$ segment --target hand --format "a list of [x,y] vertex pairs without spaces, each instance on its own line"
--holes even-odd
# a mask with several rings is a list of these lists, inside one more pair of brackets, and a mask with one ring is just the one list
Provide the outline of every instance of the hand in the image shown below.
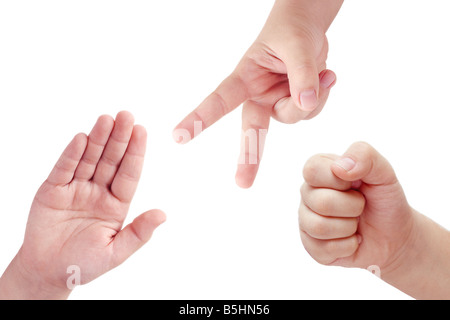
[[[180,143],[187,143],[202,130],[207,128],[243,103],[242,118],[243,136],[236,178],[236,182],[240,187],[247,188],[253,184],[259,167],[265,138],[271,117],[283,123],[295,123],[304,119],[310,119],[320,113],[336,80],[335,74],[326,68],[328,45],[325,33],[329,25],[342,4],[340,0],[323,1],[319,4],[309,1],[278,0],[265,26],[257,39],[244,56],[233,73],[220,84],[218,88],[178,125],[174,131],[174,139]],[[200,123],[200,130],[197,129],[196,122]]]
[[375,272],[381,279],[407,294],[418,299],[450,299],[450,233],[438,224],[410,207],[392,168],[385,158],[369,145],[365,143],[354,143],[342,157],[331,155],[318,155],[311,158],[304,167],[305,184],[301,188],[302,200],[299,211],[300,232],[302,241],[309,254],[318,262],[326,265],[365,268]]
[[[32,286],[39,287],[39,293],[49,299],[66,297],[69,293],[66,283],[69,276],[68,267],[73,265],[78,267],[80,272],[80,284],[87,283],[119,265],[149,240],[153,232],[165,219],[165,214],[157,210],[146,212],[139,216],[130,224],[122,229],[123,224],[138,183],[143,166],[146,143],[146,131],[142,126],[134,126],[132,115],[126,112],[120,112],[115,120],[108,116],[103,116],[99,118],[89,137],[83,134],[77,135],[64,152],[50,175],[37,193],[30,212],[23,245],[9,268],[15,268]],[[42,298],[38,295],[31,298]]]
[[301,188],[302,200],[299,211],[299,218],[301,238],[306,249],[313,258],[321,264],[365,268],[372,266],[378,266],[385,277],[396,268],[407,254],[405,250],[412,244],[416,231],[418,215],[409,205],[401,187],[391,166],[379,153],[366,143],[356,143],[350,147],[343,157],[332,155],[318,155],[311,158],[304,167],[305,184]]

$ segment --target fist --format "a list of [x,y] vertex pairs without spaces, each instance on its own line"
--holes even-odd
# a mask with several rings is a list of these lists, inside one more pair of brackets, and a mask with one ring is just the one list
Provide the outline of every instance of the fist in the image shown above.
[[343,156],[324,154],[314,156],[307,161],[303,171],[305,182],[300,190],[302,198],[299,210],[299,224],[302,243],[310,255],[320,264],[365,268],[374,265],[378,266],[382,272],[394,267],[395,262],[409,242],[415,214],[409,205],[393,170],[388,161],[367,143],[359,142],[352,145]]

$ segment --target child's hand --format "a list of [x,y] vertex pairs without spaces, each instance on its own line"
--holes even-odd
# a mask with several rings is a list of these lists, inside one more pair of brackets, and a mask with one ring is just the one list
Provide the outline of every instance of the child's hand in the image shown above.
[[[37,193],[30,213],[23,245],[3,277],[14,274],[21,278],[21,285],[28,285],[28,292],[23,294],[18,290],[9,292],[9,297],[18,298],[66,298],[70,292],[66,284],[70,265],[79,268],[81,285],[87,283],[119,265],[149,240],[153,232],[165,219],[165,214],[157,210],[146,212],[139,216],[128,226],[122,227],[139,180],[143,165],[146,146],[146,130],[140,126],[134,126],[133,116],[126,112],[120,112],[115,121],[109,116],[101,116],[88,137],[83,134],[77,135],[65,150],[49,177]],[[10,283],[7,279],[2,279],[4,285],[0,295]],[[35,293],[29,292],[36,289]]]
[[305,184],[301,188],[302,200],[299,211],[299,219],[301,238],[306,249],[313,258],[321,264],[337,266],[365,268],[372,267],[383,280],[413,297],[423,299],[450,299],[450,233],[433,221],[427,218],[410,207],[393,170],[388,161],[369,145],[365,143],[354,143],[342,157],[334,155],[318,155],[311,158],[304,167]]
[[301,238],[306,249],[315,260],[322,264],[364,268],[375,265],[386,275],[396,264],[411,240],[416,215],[409,205],[393,170],[387,161],[367,143],[356,143],[350,147],[343,157],[332,155],[318,155],[311,158],[304,167],[305,184],[301,188],[302,200],[299,211]]
[[312,1],[308,0],[278,0],[266,24],[258,38],[245,55],[232,74],[222,82],[219,87],[175,128],[174,137],[179,143],[186,143],[200,131],[194,123],[201,122],[200,129],[205,129],[243,103],[242,120],[243,135],[254,136],[253,146],[242,140],[241,153],[236,176],[237,185],[247,188],[253,184],[259,165],[263,147],[265,134],[271,117],[284,123],[293,123],[316,116],[321,111],[336,80],[335,74],[326,68],[328,45],[325,33],[342,4],[341,0]]

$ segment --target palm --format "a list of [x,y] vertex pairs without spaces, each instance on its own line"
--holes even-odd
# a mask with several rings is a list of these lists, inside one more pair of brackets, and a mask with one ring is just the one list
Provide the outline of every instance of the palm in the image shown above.
[[[84,281],[88,282],[97,275],[103,273],[111,268],[111,250],[107,248],[121,228],[128,210],[128,203],[121,203],[106,189],[90,182],[74,182],[64,187],[53,186],[45,183],[37,194],[31,210],[34,214],[30,218],[27,231],[26,244],[32,247],[31,251],[36,255],[33,260],[43,257],[52,261],[57,261],[59,265],[52,265],[56,269],[62,271],[74,263],[71,259],[74,252],[83,252],[85,260],[76,262],[85,276]],[[99,266],[90,263],[93,258],[104,262],[99,271],[95,269]],[[55,270],[51,270],[51,274],[55,274]],[[61,275],[67,278],[67,273]],[[44,252],[50,252],[50,256]]]
[[[131,225],[122,230],[122,226],[125,219],[140,176],[145,150],[145,129],[134,125],[130,114],[120,113],[115,123],[106,117],[100,118],[87,141],[86,136],[78,135],[64,153],[50,176],[37,193],[31,209],[24,242],[19,255],[29,271],[40,275],[50,283],[57,285],[63,285],[68,277],[67,268],[75,264],[81,271],[81,282],[87,283],[121,263],[142,244],[146,235],[142,237],[136,227]],[[125,250],[125,246],[134,243],[136,247],[131,250]],[[152,232],[156,224],[146,232]],[[148,221],[155,222],[152,215]]]

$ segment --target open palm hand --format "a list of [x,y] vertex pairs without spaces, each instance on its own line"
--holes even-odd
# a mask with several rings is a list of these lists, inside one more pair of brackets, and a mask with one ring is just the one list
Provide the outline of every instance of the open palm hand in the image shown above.
[[136,189],[143,166],[146,144],[146,132],[143,127],[135,125],[132,115],[126,112],[122,112],[117,115],[115,122],[110,116],[101,116],[89,136],[82,134],[77,135],[66,149],[48,178],[37,193],[30,212],[24,243],[16,258],[27,274],[39,276],[41,280],[56,287],[66,286],[68,267],[76,266],[80,273],[80,285],[89,282],[120,264],[149,240],[153,232],[165,219],[165,214],[158,210],[146,212],[139,216],[130,224],[122,229],[123,224]]

